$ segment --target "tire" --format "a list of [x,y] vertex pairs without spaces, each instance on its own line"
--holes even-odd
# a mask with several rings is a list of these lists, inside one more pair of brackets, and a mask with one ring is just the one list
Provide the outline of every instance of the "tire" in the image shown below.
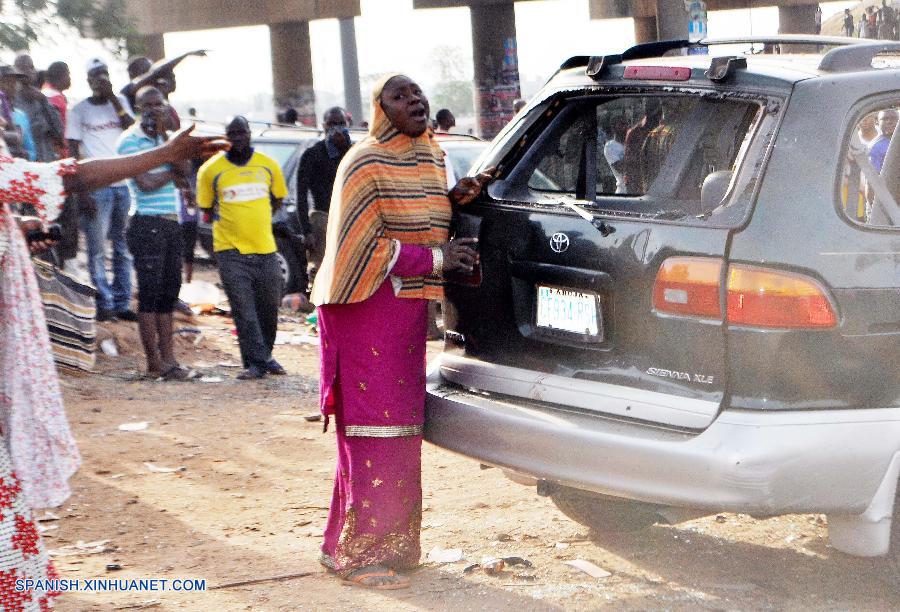
[[563,486],[556,486],[551,494],[551,498],[559,510],[569,518],[599,533],[617,533],[638,531],[653,525],[660,519],[655,505],[626,499],[613,497]]
[[278,249],[276,253],[282,273],[283,284],[282,295],[290,293],[295,293],[299,291],[300,271],[300,263],[298,257],[293,251],[290,244],[284,239],[277,237],[276,242]]

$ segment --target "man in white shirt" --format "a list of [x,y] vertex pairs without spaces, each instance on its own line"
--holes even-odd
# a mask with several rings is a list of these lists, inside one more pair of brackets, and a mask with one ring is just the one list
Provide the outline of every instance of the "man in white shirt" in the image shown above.
[[[131,293],[131,258],[125,239],[125,232],[131,200],[126,182],[120,182],[87,194],[79,194],[79,207],[81,215],[81,225],[86,237],[90,274],[97,291],[97,321],[107,321],[119,319],[135,321],[137,315],[130,309]],[[70,111],[66,127],[66,137],[71,155],[79,158],[116,156],[117,142],[122,132],[134,123],[134,119],[126,109],[127,102],[113,91],[107,66],[100,59],[93,59],[87,65],[87,79],[93,95],[77,104]],[[106,236],[111,240],[113,248],[113,281],[111,286],[106,277],[105,246]]]

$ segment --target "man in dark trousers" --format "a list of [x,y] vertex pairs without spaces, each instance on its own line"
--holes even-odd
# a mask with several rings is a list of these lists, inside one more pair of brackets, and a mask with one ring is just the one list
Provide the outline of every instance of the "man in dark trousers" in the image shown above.
[[[338,166],[351,145],[346,112],[342,107],[332,107],[325,112],[323,119],[325,138],[308,149],[303,154],[299,164],[297,190],[297,212],[301,229],[303,233],[309,261],[312,265],[313,276],[321,263],[325,248],[325,232],[333,185]],[[306,292],[307,278],[302,278],[300,290],[302,294]],[[309,208],[308,193],[312,193],[312,209]]]
[[271,356],[277,331],[278,311],[281,297],[282,279],[272,228],[272,210],[279,208],[288,191],[280,166],[271,158],[252,148],[249,124],[244,117],[236,117],[227,126],[226,135],[231,144],[229,152],[216,154],[200,167],[197,177],[197,205],[204,211],[204,217],[213,222],[213,239],[222,283],[228,298],[237,332],[240,351],[244,369],[236,378],[243,380],[259,379],[267,374],[284,375],[286,370]]

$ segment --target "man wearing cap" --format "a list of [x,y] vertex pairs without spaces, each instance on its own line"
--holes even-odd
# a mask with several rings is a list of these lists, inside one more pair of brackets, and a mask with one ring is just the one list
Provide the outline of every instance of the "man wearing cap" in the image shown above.
[[[27,114],[22,110],[11,105],[7,102],[8,111],[3,113],[7,123],[3,136],[6,141],[10,154],[14,157],[24,158],[32,161],[36,159],[37,154],[32,135],[30,123]],[[0,65],[0,97],[3,101],[16,100],[22,83],[26,76],[13,66]]]
[[47,162],[58,159],[58,153],[63,143],[64,132],[61,118],[58,111],[40,91],[37,76],[37,72],[30,56],[24,53],[15,58],[13,66],[25,75],[13,106],[22,110],[27,114],[31,129],[36,151],[36,161]]
[[[131,259],[125,239],[125,232],[131,201],[127,183],[121,182],[88,194],[79,194],[79,205],[82,229],[86,237],[90,275],[97,290],[97,321],[121,319],[133,321],[137,316],[130,310],[131,290]],[[134,123],[134,119],[126,109],[127,102],[113,91],[107,66],[102,60],[93,59],[87,65],[87,80],[93,94],[70,109],[66,130],[70,154],[79,158],[116,156],[117,143],[123,131]],[[111,286],[106,277],[105,240],[108,236],[113,245],[113,281]]]

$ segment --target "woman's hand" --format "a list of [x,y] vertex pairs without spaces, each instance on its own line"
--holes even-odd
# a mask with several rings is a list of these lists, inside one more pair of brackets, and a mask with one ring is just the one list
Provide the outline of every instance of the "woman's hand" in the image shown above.
[[479,264],[479,255],[475,248],[478,242],[477,238],[459,238],[444,244],[441,248],[443,256],[443,272],[450,272],[458,270],[469,273],[473,271],[475,265]]
[[194,136],[190,133],[195,129],[193,125],[176,132],[163,146],[172,161],[189,160],[198,157],[207,157],[219,151],[228,150],[231,144],[222,137],[204,137]]
[[483,188],[494,176],[495,168],[490,168],[474,177],[465,177],[459,180],[457,184],[450,191],[448,195],[453,205],[464,205],[469,203],[475,199],[481,192]]

